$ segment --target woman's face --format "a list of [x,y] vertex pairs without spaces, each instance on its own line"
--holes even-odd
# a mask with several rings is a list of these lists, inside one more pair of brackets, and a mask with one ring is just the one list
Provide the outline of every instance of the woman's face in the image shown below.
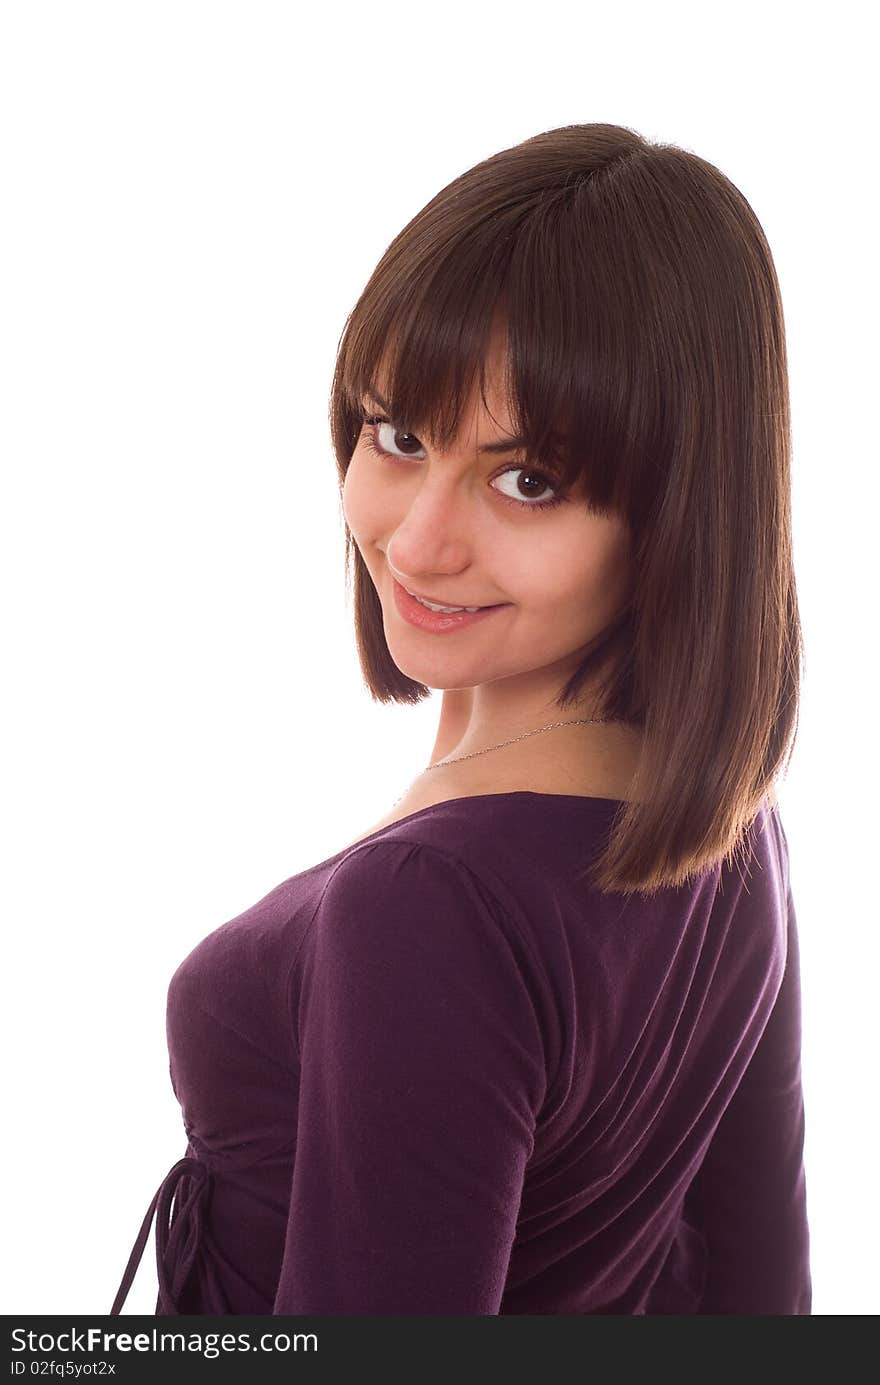
[[[423,439],[400,431],[394,419],[362,429],[347,472],[343,494],[343,512],[381,600],[385,636],[393,661],[405,675],[434,689],[477,688],[504,680],[505,693],[523,692],[526,704],[552,699],[582,658],[585,645],[607,625],[630,595],[630,532],[622,521],[589,513],[583,500],[571,495],[551,505],[556,492],[538,469],[517,465],[516,450],[486,452],[479,449],[511,437],[510,416],[497,385],[498,374],[487,376],[487,411],[475,387],[455,445],[442,454]],[[397,604],[395,583],[444,605],[498,607],[475,620],[434,632],[409,623]],[[369,418],[389,418],[378,397],[365,395],[362,402]],[[370,434],[389,455],[378,455],[369,447]]]

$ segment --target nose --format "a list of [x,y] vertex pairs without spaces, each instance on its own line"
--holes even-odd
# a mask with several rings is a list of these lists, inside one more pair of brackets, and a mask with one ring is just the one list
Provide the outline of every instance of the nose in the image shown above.
[[386,556],[395,576],[399,573],[409,574],[407,581],[397,576],[402,585],[417,585],[416,573],[458,574],[470,562],[472,539],[466,494],[450,480],[439,478],[424,480],[400,519],[387,546]]

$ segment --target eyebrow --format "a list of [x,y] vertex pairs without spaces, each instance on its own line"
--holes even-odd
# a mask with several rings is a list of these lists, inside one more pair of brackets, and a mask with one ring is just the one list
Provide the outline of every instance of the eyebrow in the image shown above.
[[[482,445],[476,450],[481,454],[498,454],[517,449],[526,445],[526,438],[515,436]],[[391,414],[391,409],[380,393],[374,387],[370,387],[365,391],[386,413]]]

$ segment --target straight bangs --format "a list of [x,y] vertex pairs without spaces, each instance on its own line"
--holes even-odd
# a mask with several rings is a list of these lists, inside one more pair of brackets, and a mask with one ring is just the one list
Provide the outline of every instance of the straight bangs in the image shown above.
[[[794,743],[802,649],[791,549],[789,396],[782,305],[772,257],[760,224],[742,193],[714,165],[674,145],[652,143],[626,127],[584,124],[547,131],[477,164],[436,195],[390,243],[354,307],[340,341],[329,406],[340,491],[373,394],[397,427],[445,451],[454,441],[476,385],[486,406],[486,361],[504,360],[502,387],[523,460],[596,513],[619,516],[631,529],[635,582],[631,602],[599,637],[557,699],[561,709],[574,700],[586,679],[613,667],[600,686],[601,715],[641,726],[645,751],[597,878],[605,889],[654,891],[734,858]],[[400,673],[387,650],[378,595],[346,525],[346,571],[354,559],[355,622],[364,680],[376,700],[418,701],[431,691]]]
[[391,246],[349,325],[334,380],[333,407],[342,457],[349,460],[364,418],[363,397],[378,392],[396,426],[445,451],[459,435],[463,412],[476,386],[487,408],[485,368],[491,344],[501,339],[505,365],[503,389],[523,463],[542,470],[598,514],[614,513],[636,524],[649,510],[663,476],[663,409],[659,395],[661,374],[645,344],[624,330],[624,323],[643,320],[659,307],[651,304],[651,274],[634,275],[635,254],[615,217],[613,188],[597,189],[585,179],[550,192],[539,187],[513,205],[490,206],[474,224],[455,222],[442,246],[431,237],[423,255],[407,255],[405,276]]

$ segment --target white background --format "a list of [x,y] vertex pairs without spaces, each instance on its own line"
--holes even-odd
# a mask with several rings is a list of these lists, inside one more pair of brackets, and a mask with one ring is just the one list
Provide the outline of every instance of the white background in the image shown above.
[[[876,637],[877,485],[875,217],[877,110],[868,100],[868,5],[492,4],[317,6],[271,3],[4,3],[0,12],[2,515],[2,796],[5,1076],[3,1312],[106,1314],[151,1195],[186,1143],[167,1068],[164,993],[176,964],[207,933],[374,823],[430,758],[440,694],[416,708],[374,705],[361,680],[343,577],[343,531],[326,413],[331,373],[343,322],[388,242],[440,187],[482,158],[544,129],[571,122],[608,121],[687,147],[722,168],[748,198],[769,237],[782,287],[793,385],[795,557],[809,662],[796,752],[780,794],[801,936],[808,1180],[815,1314],[877,1313],[876,933]],[[154,1312],[156,1279],[152,1238],[124,1312]]]

